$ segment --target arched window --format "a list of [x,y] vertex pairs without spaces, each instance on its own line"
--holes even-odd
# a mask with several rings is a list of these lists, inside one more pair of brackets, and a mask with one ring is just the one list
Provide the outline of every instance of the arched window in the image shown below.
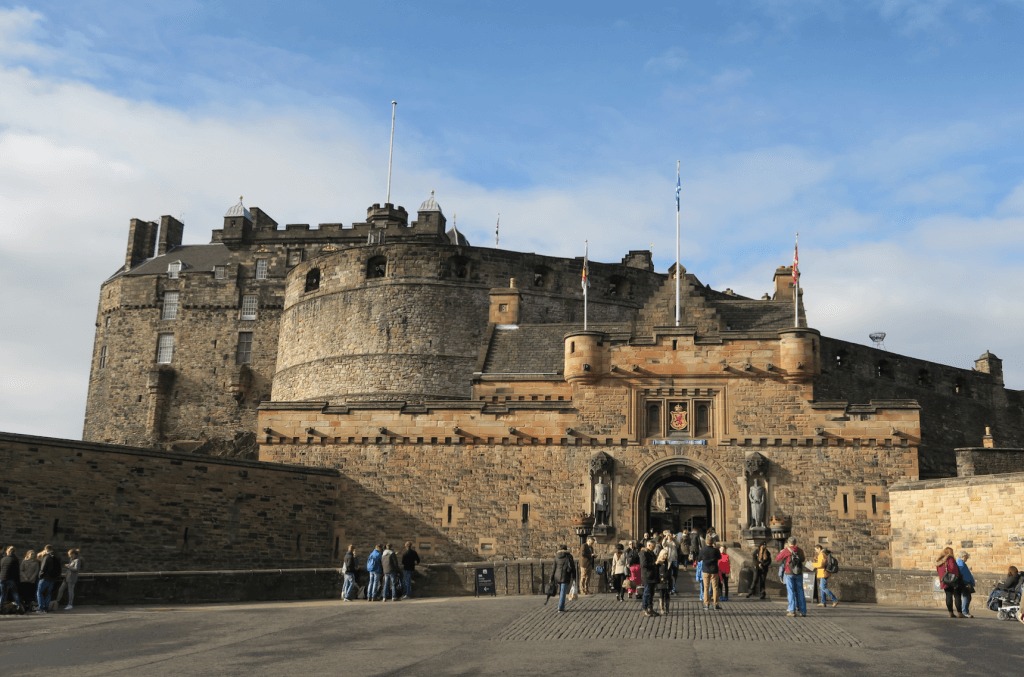
[[695,436],[702,436],[710,434],[710,406],[705,403],[698,403],[696,408],[697,418],[695,426]]
[[551,281],[550,277],[551,273],[550,269],[544,266],[538,266],[534,268],[533,275],[533,286],[538,287],[546,287],[551,285]]
[[848,354],[845,350],[840,350],[835,353],[835,366],[838,368],[849,368],[851,365],[851,361]]
[[958,377],[954,383],[953,389],[953,393],[957,395],[963,396],[967,395],[967,387],[962,378]]
[[319,268],[311,268],[306,275],[305,288],[305,292],[315,291],[319,289],[321,273]]
[[660,404],[653,403],[655,404],[649,404],[647,408],[647,436],[651,437],[656,436],[660,436],[662,433],[661,416],[661,409]]
[[620,276],[612,276],[609,281],[608,290],[609,297],[626,298],[628,291],[628,281],[624,278]]
[[370,259],[367,263],[366,278],[369,279],[382,278],[386,277],[387,271],[387,259],[383,256],[377,256]]

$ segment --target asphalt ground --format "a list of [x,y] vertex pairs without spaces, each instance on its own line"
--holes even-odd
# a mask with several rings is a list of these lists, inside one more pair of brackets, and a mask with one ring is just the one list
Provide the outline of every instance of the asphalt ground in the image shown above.
[[4,674],[21,675],[165,675],[492,675],[749,675],[753,676],[846,675],[1024,675],[1024,623],[997,620],[994,613],[978,608],[975,619],[949,619],[944,610],[909,609],[841,603],[837,608],[809,606],[807,617],[786,618],[784,601],[732,598],[720,612],[703,611],[690,582],[673,600],[668,616],[643,619],[637,601],[617,602],[613,595],[590,595],[569,604],[567,613],[556,614],[556,598],[544,606],[544,597],[438,598],[381,603],[328,601],[132,607],[79,607],[69,612],[0,617],[0,669]]

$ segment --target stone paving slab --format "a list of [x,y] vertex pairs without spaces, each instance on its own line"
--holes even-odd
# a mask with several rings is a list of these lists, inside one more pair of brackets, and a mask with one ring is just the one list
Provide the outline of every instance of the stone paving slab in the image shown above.
[[668,615],[651,618],[642,616],[639,603],[633,600],[618,601],[611,595],[592,595],[568,603],[566,613],[557,614],[556,597],[517,619],[493,638],[498,641],[536,641],[597,639],[725,640],[759,642],[784,642],[853,647],[863,646],[859,639],[836,624],[813,613],[806,617],[787,617],[784,606],[765,602],[746,601],[724,602],[722,611],[704,611],[700,602],[673,599]]

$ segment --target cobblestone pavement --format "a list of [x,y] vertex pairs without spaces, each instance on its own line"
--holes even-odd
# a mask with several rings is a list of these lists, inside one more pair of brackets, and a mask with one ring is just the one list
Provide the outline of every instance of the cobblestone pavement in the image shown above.
[[779,605],[760,601],[737,600],[723,603],[723,611],[704,611],[700,602],[673,598],[668,614],[654,618],[641,616],[639,603],[631,600],[619,602],[611,595],[590,595],[569,603],[565,614],[557,614],[550,603],[527,613],[515,621],[497,636],[497,640],[516,641],[599,639],[728,640],[762,642],[792,642],[850,647],[863,646],[857,638],[831,621],[818,618],[785,616]]

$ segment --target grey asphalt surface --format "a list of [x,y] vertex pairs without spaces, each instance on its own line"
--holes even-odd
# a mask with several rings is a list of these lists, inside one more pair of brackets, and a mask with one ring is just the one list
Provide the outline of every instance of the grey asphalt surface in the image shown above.
[[544,597],[454,598],[374,602],[319,601],[152,607],[79,607],[70,612],[0,618],[0,665],[5,675],[53,675],[72,671],[76,675],[417,675],[739,675],[1024,675],[1024,623],[997,620],[994,613],[977,608],[977,619],[949,619],[944,611],[843,604],[834,609],[810,606],[807,618],[787,618],[784,602],[732,599],[722,612],[704,612],[690,589],[673,600],[670,615],[657,619],[642,619],[637,602],[616,602],[613,595],[592,595],[570,604],[568,613],[556,614],[556,599],[542,607]]

